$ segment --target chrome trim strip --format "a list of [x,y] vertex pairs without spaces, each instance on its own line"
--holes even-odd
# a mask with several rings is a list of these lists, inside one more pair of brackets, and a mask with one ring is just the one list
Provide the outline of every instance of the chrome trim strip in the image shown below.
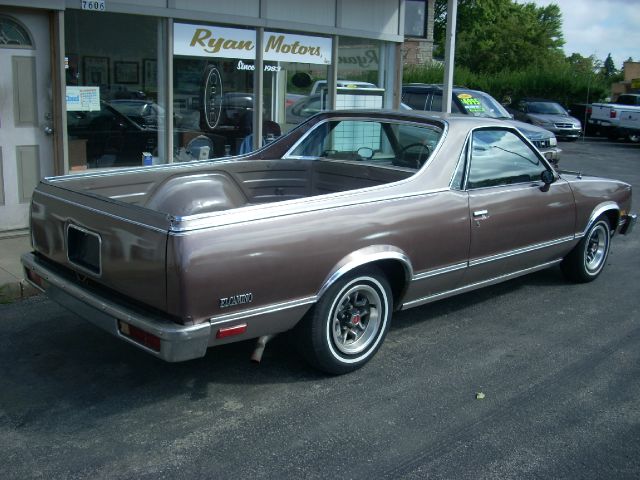
[[341,277],[351,271],[359,267],[379,261],[388,260],[398,261],[403,265],[405,272],[405,279],[408,283],[412,279],[413,269],[409,257],[399,249],[392,246],[384,245],[373,246],[365,248],[365,250],[379,249],[381,251],[369,252],[359,251],[353,252],[342,259],[343,261],[351,256],[355,257],[343,265],[332,272],[322,285],[316,297],[319,298]]
[[[619,205],[615,202],[611,201],[607,201],[600,204],[595,208],[590,217],[586,227],[580,234],[575,234],[581,237],[585,236],[588,231],[598,218],[604,213],[610,210],[620,211]],[[612,225],[611,227],[613,231],[616,227]]]
[[424,279],[433,277],[461,270],[467,268],[469,262],[463,262],[445,267],[444,267],[427,271],[417,274],[413,276],[412,281],[419,281]]
[[236,321],[255,316],[270,314],[289,309],[316,303],[318,296],[311,296],[300,299],[264,306],[227,314],[214,316],[209,319],[210,325],[213,326],[232,321]]
[[575,236],[567,236],[554,240],[540,243],[498,254],[480,258],[469,261],[469,266],[471,267],[512,257],[518,255],[538,250],[568,242],[574,240]]
[[[299,198],[277,202],[279,211],[284,207],[291,207],[287,210],[274,213],[274,203],[266,203],[218,212],[211,214],[204,214],[200,217],[174,217],[169,230],[171,234],[184,235],[197,231],[244,223],[259,220],[266,220],[298,214],[307,214],[319,211],[327,211],[342,208],[422,197],[451,190],[447,188],[440,188],[427,191],[389,195],[365,201],[352,197],[367,193],[372,189],[387,188],[398,185],[395,183],[372,187],[355,191],[341,192],[310,197]],[[341,197],[339,196],[350,197],[343,203],[328,207],[323,204],[311,205],[316,202],[323,202]]]
[[44,192],[36,190],[37,194],[47,197],[72,205],[94,212],[116,219],[135,225],[166,234],[167,230],[158,228],[147,224],[140,223],[130,219],[109,213],[108,213],[103,210],[96,209],[85,205]]
[[403,304],[400,310],[404,310],[445,298],[470,291],[524,275],[548,268],[561,262],[563,259],[557,259],[537,266],[492,278],[487,280],[475,283],[437,294],[417,299]]

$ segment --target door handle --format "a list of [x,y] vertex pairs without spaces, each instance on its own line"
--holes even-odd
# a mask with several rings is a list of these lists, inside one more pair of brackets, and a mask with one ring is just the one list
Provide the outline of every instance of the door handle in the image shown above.
[[47,135],[52,135],[54,132],[53,128],[49,126],[45,126],[43,129],[44,133]]
[[473,212],[473,217],[483,217],[488,215],[488,210],[478,210]]

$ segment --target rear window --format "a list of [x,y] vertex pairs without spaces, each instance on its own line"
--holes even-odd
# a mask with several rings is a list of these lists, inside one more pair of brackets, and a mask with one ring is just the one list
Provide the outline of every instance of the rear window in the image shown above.
[[422,125],[366,120],[345,119],[332,121],[320,124],[291,152],[290,156],[312,160],[319,159],[352,162],[390,167],[398,167],[417,170],[429,159],[442,135],[442,130],[434,125]]

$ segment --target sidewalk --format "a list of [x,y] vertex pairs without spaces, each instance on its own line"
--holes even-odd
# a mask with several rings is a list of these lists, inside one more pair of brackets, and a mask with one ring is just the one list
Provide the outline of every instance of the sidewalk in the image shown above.
[[24,281],[20,259],[21,254],[31,251],[30,239],[28,230],[17,230],[13,231],[0,233],[0,303],[5,303],[35,295],[38,291]]

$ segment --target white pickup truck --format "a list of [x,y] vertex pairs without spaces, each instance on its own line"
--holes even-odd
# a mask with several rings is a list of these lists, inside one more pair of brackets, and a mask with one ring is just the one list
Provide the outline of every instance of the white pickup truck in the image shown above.
[[628,110],[624,110],[620,112],[619,128],[620,132],[626,137],[633,142],[640,142],[640,109],[634,111]]
[[632,113],[640,114],[640,94],[623,94],[618,97],[615,103],[594,103],[591,107],[591,116],[588,122],[602,128],[603,132],[611,139],[617,139],[621,137],[628,137],[632,140],[637,137],[637,131],[634,136],[630,136],[628,128],[621,125],[621,119],[625,114]]

